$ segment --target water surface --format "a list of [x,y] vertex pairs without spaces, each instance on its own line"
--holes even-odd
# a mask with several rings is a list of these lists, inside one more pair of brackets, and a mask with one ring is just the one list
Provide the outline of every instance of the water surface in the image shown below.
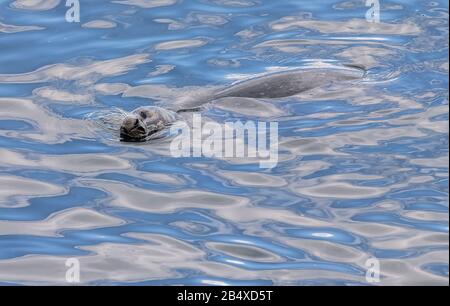
[[[66,284],[66,259],[77,258],[81,264],[81,282],[88,284],[213,285],[366,285],[367,259],[376,258],[381,262],[381,285],[448,284],[448,1],[381,1],[381,23],[367,23],[365,1],[235,0],[157,0],[81,1],[81,23],[67,23],[65,0],[0,0],[0,284]],[[144,105],[170,106],[178,98],[263,73],[306,66],[319,67],[345,64],[362,65],[369,70],[365,79],[351,86],[332,84],[293,97],[273,100],[230,99],[209,106],[201,112],[206,119],[221,123],[238,120],[277,121],[280,127],[280,163],[273,169],[260,169],[259,164],[244,159],[172,158],[168,151],[169,140],[137,145],[122,143],[93,123],[91,115],[118,109],[128,111]]]

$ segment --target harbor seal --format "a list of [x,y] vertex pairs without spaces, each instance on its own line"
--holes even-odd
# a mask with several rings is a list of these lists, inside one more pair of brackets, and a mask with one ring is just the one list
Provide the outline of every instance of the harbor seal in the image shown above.
[[271,99],[288,97],[319,87],[338,82],[355,80],[363,78],[365,74],[365,70],[357,67],[347,67],[343,68],[322,68],[298,69],[268,74],[245,80],[227,87],[228,88],[213,91],[202,95],[193,95],[181,97],[179,103],[174,103],[180,107],[175,112],[158,107],[141,107],[133,111],[124,119],[120,129],[122,141],[143,141],[149,136],[167,127],[177,120],[177,113],[198,110],[201,105],[224,98],[242,98]]

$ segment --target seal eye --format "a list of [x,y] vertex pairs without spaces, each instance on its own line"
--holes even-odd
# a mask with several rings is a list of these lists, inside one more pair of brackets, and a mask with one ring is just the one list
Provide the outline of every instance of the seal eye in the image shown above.
[[141,112],[140,114],[143,119],[146,119],[147,118],[147,114],[145,112]]

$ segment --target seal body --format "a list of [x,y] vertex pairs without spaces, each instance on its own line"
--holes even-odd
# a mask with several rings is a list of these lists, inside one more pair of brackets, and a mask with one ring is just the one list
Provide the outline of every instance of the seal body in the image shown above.
[[121,125],[120,131],[121,139],[124,141],[143,141],[148,137],[162,130],[176,121],[178,116],[175,112],[154,106],[149,106],[147,107],[140,107],[133,111],[125,117]]
[[365,71],[361,69],[351,68],[334,69],[314,68],[312,69],[299,69],[269,74],[251,79],[245,80],[216,93],[216,99],[228,97],[257,98],[280,98],[292,96],[311,89],[337,82],[361,79],[364,75]]
[[345,66],[344,67],[320,68],[305,68],[269,73],[241,81],[221,89],[207,89],[201,92],[197,92],[180,97],[175,103],[178,109],[195,109],[207,103],[224,98],[244,98],[267,99],[290,97],[315,88],[328,85],[337,82],[341,82],[358,80],[363,78],[366,72],[363,68]]

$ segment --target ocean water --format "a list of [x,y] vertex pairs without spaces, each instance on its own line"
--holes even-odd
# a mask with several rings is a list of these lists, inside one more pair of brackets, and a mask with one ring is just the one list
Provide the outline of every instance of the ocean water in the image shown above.
[[[448,187],[448,1],[380,0],[380,22],[367,22],[365,1],[237,0],[154,0],[80,1],[80,22],[67,22],[66,0],[0,0],[0,284],[68,284],[67,272],[77,261],[82,284],[181,285],[449,285]],[[367,68],[363,81],[322,86],[296,96],[279,99],[227,99],[206,105],[199,113],[208,120],[220,123],[248,120],[279,123],[279,161],[277,167],[263,169],[254,161],[241,158],[175,158],[169,152],[171,136],[141,144],[122,143],[100,120],[108,113],[131,110],[146,105],[173,106],[178,99],[264,73],[295,68],[338,66],[348,64]],[[369,279],[379,266],[380,279]]]

